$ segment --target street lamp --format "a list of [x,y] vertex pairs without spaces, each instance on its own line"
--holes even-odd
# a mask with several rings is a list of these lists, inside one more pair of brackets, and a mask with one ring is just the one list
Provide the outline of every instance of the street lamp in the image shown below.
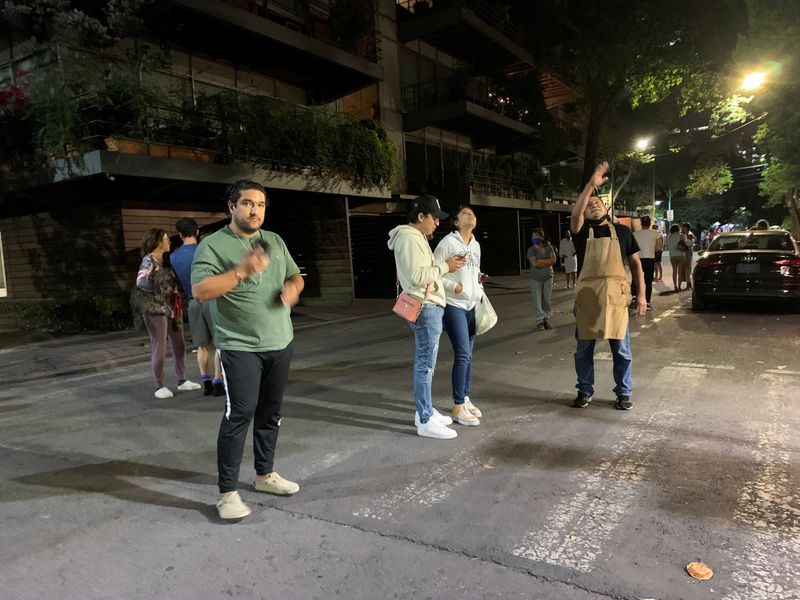
[[757,89],[763,85],[766,79],[766,73],[762,71],[756,71],[747,74],[744,78],[741,87],[745,90],[751,91]]
[[[651,222],[655,222],[655,209],[656,205],[655,196],[655,155],[652,161],[652,187],[651,210]],[[649,148],[651,144],[651,138],[641,138],[636,141],[635,146],[639,152],[643,152]]]
[[636,149],[640,151],[640,152],[644,152],[650,145],[651,140],[649,139],[651,138],[640,138],[636,143]]

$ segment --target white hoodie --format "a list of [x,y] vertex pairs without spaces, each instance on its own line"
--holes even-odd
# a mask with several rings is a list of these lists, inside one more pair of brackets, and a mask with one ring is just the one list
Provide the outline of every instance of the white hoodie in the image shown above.
[[[479,280],[480,276],[481,248],[473,234],[468,244],[464,243],[461,235],[457,232],[452,232],[441,240],[434,252],[435,257],[437,261],[442,261],[453,255],[465,255],[466,264],[453,273],[448,273],[443,276],[443,282],[445,290],[447,304],[466,310],[471,310],[477,305],[483,294],[483,288]],[[463,289],[460,294],[456,294],[455,289],[458,283],[462,283]]]
[[[401,225],[396,227],[389,232],[388,248],[394,252],[397,274],[403,291],[425,302],[434,304],[444,307],[446,302],[443,287],[442,276],[450,270],[445,260],[437,263],[427,239],[421,231],[409,225]],[[425,300],[425,291],[428,285],[428,294]]]

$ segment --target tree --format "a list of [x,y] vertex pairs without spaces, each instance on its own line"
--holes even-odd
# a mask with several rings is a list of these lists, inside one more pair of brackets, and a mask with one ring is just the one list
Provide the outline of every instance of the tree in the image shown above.
[[680,107],[683,113],[706,109],[717,100],[723,71],[734,48],[742,14],[741,0],[709,0],[703,3],[692,0],[675,0],[669,3],[658,0],[610,0],[600,3],[593,0],[573,0],[568,3],[569,14],[581,17],[579,22],[587,24],[579,36],[567,42],[560,57],[555,62],[558,70],[572,75],[582,90],[581,104],[585,122],[584,180],[588,178],[597,161],[601,141],[611,117],[627,105],[635,108],[643,104],[671,103]]

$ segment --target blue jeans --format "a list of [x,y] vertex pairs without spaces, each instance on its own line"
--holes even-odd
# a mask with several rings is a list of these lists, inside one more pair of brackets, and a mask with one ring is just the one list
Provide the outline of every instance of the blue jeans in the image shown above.
[[440,336],[442,332],[444,308],[433,304],[424,304],[422,311],[415,323],[408,323],[415,335],[415,355],[413,369],[413,390],[416,407],[421,423],[426,423],[432,415],[432,381],[438,353]]
[[[625,337],[621,340],[608,340],[613,358],[613,376],[616,384],[613,391],[618,396],[630,396],[632,392],[632,356],[630,346],[630,338],[629,329],[627,327]],[[594,392],[594,362],[593,357],[596,340],[582,340],[577,338],[577,328],[576,330],[577,349],[574,355],[576,373],[578,382],[575,387],[582,393],[588,396],[592,396]]]
[[475,309],[467,310],[449,305],[444,309],[444,326],[452,345],[454,353],[454,360],[451,377],[452,381],[453,399],[455,404],[463,404],[465,396],[469,396],[470,390],[471,363],[475,337]]

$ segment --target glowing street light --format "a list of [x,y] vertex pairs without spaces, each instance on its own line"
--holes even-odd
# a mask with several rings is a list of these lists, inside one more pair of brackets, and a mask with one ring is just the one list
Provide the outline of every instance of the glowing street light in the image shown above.
[[748,73],[744,78],[742,84],[742,88],[745,90],[753,90],[757,89],[763,85],[766,79],[766,73],[759,71]]
[[637,141],[635,145],[637,149],[638,150],[643,152],[645,150],[650,146],[650,141],[652,141],[648,138],[642,138],[638,140]]

